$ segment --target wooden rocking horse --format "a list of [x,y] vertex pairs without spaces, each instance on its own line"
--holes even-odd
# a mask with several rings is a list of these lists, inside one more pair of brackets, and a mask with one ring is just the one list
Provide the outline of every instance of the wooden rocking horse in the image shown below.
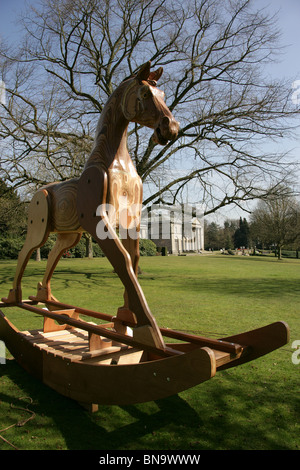
[[[142,184],[127,150],[127,129],[130,121],[154,129],[153,139],[156,144],[165,145],[177,137],[179,125],[164,102],[164,93],[157,88],[157,82],[163,71],[162,67],[155,71],[150,71],[150,61],[139,69],[137,74],[123,81],[111,96],[101,114],[97,128],[94,145],[81,177],[62,182],[49,184],[37,191],[30,204],[28,215],[28,229],[25,244],[19,255],[13,286],[7,298],[2,298],[1,308],[15,306],[37,313],[45,318],[42,330],[20,332],[0,310],[0,336],[16,359],[25,369],[37,376],[45,383],[64,395],[83,403],[129,404],[161,398],[177,393],[211,378],[217,370],[237,365],[255,359],[287,343],[289,334],[288,325],[280,322],[229,338],[215,340],[159,327],[149,308],[137,277],[139,257],[139,238],[132,235],[131,226],[139,232]],[[93,236],[110,262],[124,285],[124,304],[114,316],[61,303],[51,293],[50,281],[58,261],[66,250],[76,245],[85,231]],[[51,231],[57,233],[57,241],[49,255],[45,273],[36,294],[23,301],[21,283],[25,268],[34,250],[45,243]],[[87,315],[107,323],[97,324],[82,320],[78,315]],[[163,336],[183,341],[166,345]],[[117,234],[118,230],[125,235],[121,240]],[[121,204],[122,199],[126,201],[125,208]]]

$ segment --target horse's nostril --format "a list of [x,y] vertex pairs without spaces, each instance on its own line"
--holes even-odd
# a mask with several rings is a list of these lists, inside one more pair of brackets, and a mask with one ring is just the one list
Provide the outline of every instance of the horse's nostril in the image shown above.
[[166,145],[167,142],[173,140],[177,137],[178,132],[178,128],[179,126],[176,120],[171,116],[170,117],[165,115],[161,119],[160,123],[156,130],[156,137],[158,141],[161,145]]

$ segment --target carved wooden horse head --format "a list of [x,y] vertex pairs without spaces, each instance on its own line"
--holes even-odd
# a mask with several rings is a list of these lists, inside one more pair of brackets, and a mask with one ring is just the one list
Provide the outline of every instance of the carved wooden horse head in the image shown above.
[[122,104],[122,108],[124,115],[128,121],[136,122],[150,128],[156,129],[152,138],[157,144],[166,145],[171,140],[176,139],[179,128],[179,124],[174,118],[164,101],[165,93],[157,88],[157,83],[163,72],[162,66],[154,72],[150,72],[150,62],[146,62],[140,69],[136,76],[134,76],[123,95]]
[[131,203],[142,203],[142,184],[127,150],[127,128],[130,121],[139,123],[155,130],[153,138],[156,143],[163,145],[177,136],[179,125],[164,102],[164,94],[155,86],[162,73],[162,67],[154,72],[150,72],[150,61],[140,68],[137,74],[123,81],[111,96],[102,111],[97,128],[94,145],[81,177],[59,183],[53,183],[42,188],[35,194],[29,208],[27,238],[19,256],[15,277],[8,298],[3,300],[8,303],[18,303],[22,300],[21,281],[26,266],[33,251],[45,243],[50,232],[57,232],[57,241],[49,256],[43,280],[39,285],[36,300],[46,303],[53,300],[50,287],[50,281],[56,265],[65,251],[78,243],[83,232],[89,232],[94,238],[110,261],[125,287],[125,304],[118,312],[116,320],[116,329],[120,329],[122,321],[130,322],[136,325],[133,334],[143,342],[164,348],[164,343],[155,320],[150,311],[137,278],[137,268],[139,256],[139,240],[128,237],[121,242],[107,212],[107,203],[111,204],[118,210],[119,196],[126,195]]

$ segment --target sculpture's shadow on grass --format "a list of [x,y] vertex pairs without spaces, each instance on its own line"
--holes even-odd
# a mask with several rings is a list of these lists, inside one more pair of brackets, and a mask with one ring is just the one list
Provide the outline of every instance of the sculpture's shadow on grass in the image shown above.
[[280,298],[284,295],[299,295],[299,279],[285,279],[281,278],[277,279],[260,278],[254,279],[225,279],[221,277],[211,280],[201,278],[197,279],[193,278],[176,283],[178,289],[186,290],[188,292],[194,291],[200,294],[208,294],[212,292],[229,295],[241,295],[245,298],[259,297],[262,298],[278,297]]
[[[49,441],[44,443],[43,449],[50,450],[56,450],[56,446],[70,450],[135,450],[147,448],[144,440],[145,436],[149,446],[149,435],[152,442],[148,448],[159,449],[173,448],[170,440],[170,429],[176,434],[179,428],[186,424],[191,428],[201,426],[202,423],[198,416],[188,403],[176,395],[166,399],[137,405],[117,406],[99,405],[99,411],[91,414],[74,401],[60,395],[34,378],[25,371],[13,359],[0,366],[0,411],[2,402],[15,407],[24,406],[19,402],[19,397],[30,397],[34,401],[29,407],[37,416],[30,422],[30,434],[38,433],[41,426],[40,420],[48,424],[43,425],[49,427]],[[1,376],[6,376],[14,385],[12,394],[3,392],[1,381]],[[59,436],[55,439],[55,427]],[[51,442],[55,442],[54,448],[51,448]],[[120,395],[122,390],[120,386]]]
[[[298,396],[295,392],[294,380],[291,376],[286,383],[279,384],[276,377],[261,377],[254,371],[251,379],[251,364],[248,369],[239,368],[230,372],[226,371],[198,387],[168,398],[147,403],[127,406],[99,406],[99,411],[91,414],[75,402],[60,395],[31,376],[18,365],[15,360],[8,360],[6,365],[0,365],[0,416],[2,407],[8,409],[12,402],[15,407],[20,406],[19,397],[31,397],[33,401],[29,408],[37,415],[26,426],[29,438],[21,442],[21,449],[31,449],[30,435],[41,436],[40,450],[55,450],[59,449],[78,450],[187,450],[191,452],[197,450],[215,450],[222,449],[233,450],[246,449],[253,450],[260,449],[264,450],[277,449],[285,450],[297,448],[297,436],[292,433],[290,427],[297,425],[299,418]],[[9,380],[9,386],[1,387],[2,377]],[[12,423],[5,421],[3,428]]]

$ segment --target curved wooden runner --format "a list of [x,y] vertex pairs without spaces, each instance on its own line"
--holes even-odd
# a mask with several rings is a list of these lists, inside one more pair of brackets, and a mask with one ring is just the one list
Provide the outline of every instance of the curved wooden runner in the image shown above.
[[[53,321],[58,320],[53,329],[26,331],[20,332],[0,310],[0,337],[20,365],[47,385],[63,395],[83,403],[112,404],[131,404],[159,399],[178,393],[212,378],[217,371],[236,366],[255,359],[284,345],[289,341],[289,328],[284,322],[277,322],[255,330],[227,338],[217,340],[189,334],[165,328],[160,328],[161,335],[181,341],[176,343],[167,344],[164,350],[140,343],[126,334],[121,334],[114,331],[113,316],[52,301],[47,303],[62,310],[49,311],[33,305],[34,301],[29,300],[16,305],[22,309],[29,310]],[[99,325],[79,319],[79,313],[111,322]],[[8,306],[2,303],[0,307]]]
[[0,310],[0,335],[15,358],[25,369],[44,383],[63,395],[83,403],[112,404],[124,405],[160,399],[180,392],[194,386],[211,378],[216,373],[216,361],[213,352],[208,348],[198,348],[187,353],[161,358],[150,354],[143,350],[119,343],[99,351],[88,352],[88,334],[83,330],[69,330],[50,333],[44,333],[40,331],[22,332],[18,331]]

